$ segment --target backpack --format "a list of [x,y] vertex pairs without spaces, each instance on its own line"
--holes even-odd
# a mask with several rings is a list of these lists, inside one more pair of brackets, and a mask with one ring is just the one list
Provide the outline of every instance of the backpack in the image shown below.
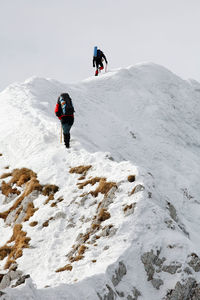
[[102,58],[102,52],[99,48],[97,51],[97,58]]
[[59,108],[59,113],[60,117],[62,115],[68,116],[66,115],[73,115],[74,111],[75,111],[73,106],[72,101],[68,93],[64,93],[62,94],[61,94],[58,100]]

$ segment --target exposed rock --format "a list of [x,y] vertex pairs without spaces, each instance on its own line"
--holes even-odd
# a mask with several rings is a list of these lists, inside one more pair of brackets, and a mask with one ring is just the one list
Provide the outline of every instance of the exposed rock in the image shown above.
[[120,261],[118,267],[115,271],[115,275],[112,276],[112,282],[114,286],[117,286],[127,272],[126,267],[122,261]]
[[133,291],[133,295],[129,295],[127,296],[127,300],[137,300],[140,295],[141,297],[141,295],[140,291],[136,288],[134,287]]
[[103,250],[108,250],[109,248],[108,244],[107,246],[105,246]]
[[106,236],[109,237],[107,236],[112,237],[116,232],[118,230],[111,225],[107,225],[109,226],[105,226],[102,230],[101,236],[106,237]]
[[176,222],[178,222],[178,219],[176,210],[174,206],[169,202],[166,204],[168,204],[168,208],[171,218]]
[[133,214],[135,209],[136,203],[131,203],[133,204],[127,205],[125,206],[123,210],[124,210],[125,217],[126,216],[130,216],[128,215]]
[[124,292],[116,291],[119,297],[124,297]]
[[152,281],[151,282],[154,288],[159,289],[161,285],[165,284],[164,283],[163,280],[159,279],[152,279]]
[[4,275],[1,281],[0,286],[0,290],[6,289],[5,288],[10,286],[11,280],[11,279],[8,273]]
[[139,184],[135,186],[131,192],[130,195],[132,195],[139,192],[144,190],[145,188],[143,185]]
[[30,275],[28,274],[26,275],[24,275],[17,280],[16,284],[12,286],[13,287],[11,288],[16,287],[26,282],[24,281],[28,278],[30,278]]
[[164,261],[165,261],[165,258],[160,259],[159,256],[160,252],[158,250],[156,256],[153,252],[153,250],[152,250],[149,252],[144,253],[141,257],[141,259],[144,265],[144,267],[148,277],[148,281],[152,280],[155,272],[155,267],[153,266],[157,266],[158,268],[158,270],[157,271],[161,269],[162,266]]
[[173,263],[170,265],[166,265],[162,267],[162,271],[167,272],[171,274],[175,274],[179,268],[181,268],[182,265],[179,263],[175,263],[177,262]]
[[167,294],[163,299],[164,300],[199,300],[200,298],[200,283],[197,283],[195,279],[193,278],[188,278],[187,281],[183,282],[184,283],[177,282],[174,289],[170,290]]
[[165,222],[167,224],[167,228],[174,230],[175,230],[176,226],[175,228],[174,222],[170,219],[166,219]]
[[13,286],[15,287],[21,284],[22,283],[24,283],[26,278],[30,277],[30,275],[22,275],[22,271],[18,270],[14,270],[13,266],[6,274],[1,274],[0,286],[0,290],[4,289],[10,286],[12,281],[17,279],[17,281],[15,285]]
[[181,224],[181,223],[178,219],[177,213],[175,208],[170,202],[166,203],[168,204],[168,211],[169,209],[170,216],[178,225],[181,230],[189,237],[189,234],[186,230],[183,224]]
[[191,259],[188,263],[189,266],[193,268],[192,269],[196,272],[199,272],[200,270],[200,259],[197,254],[193,253],[191,255]]
[[104,197],[100,206],[99,209],[100,210],[101,208],[108,209],[109,206],[112,202],[113,204],[113,200],[115,197],[115,193],[117,189],[117,187],[113,186],[110,190]]
[[193,274],[192,273],[191,269],[188,267],[187,266],[184,270],[184,272],[188,274],[189,275]]
[[98,296],[100,300],[115,300],[117,299],[117,295],[116,294],[111,287],[107,284],[106,283],[106,287],[108,291],[108,293],[107,293],[102,296],[98,293],[97,292],[97,296]]
[[54,215],[53,220],[60,219],[61,218],[65,219],[66,218],[66,214],[64,212],[60,211],[58,212]]

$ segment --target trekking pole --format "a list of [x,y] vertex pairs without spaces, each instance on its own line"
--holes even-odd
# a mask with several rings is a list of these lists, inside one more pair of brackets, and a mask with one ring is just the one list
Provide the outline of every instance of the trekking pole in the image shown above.
[[107,73],[107,64],[106,62],[105,73]]
[[61,123],[61,128],[60,139],[60,143],[62,143],[62,125]]

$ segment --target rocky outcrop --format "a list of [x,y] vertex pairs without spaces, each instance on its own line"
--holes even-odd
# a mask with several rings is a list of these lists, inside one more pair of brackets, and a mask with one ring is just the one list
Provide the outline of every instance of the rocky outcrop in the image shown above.
[[164,300],[199,300],[200,298],[200,283],[197,283],[195,279],[193,278],[188,278],[186,281],[182,282],[182,283],[178,281],[176,284],[174,289],[170,290],[167,294],[163,299]]

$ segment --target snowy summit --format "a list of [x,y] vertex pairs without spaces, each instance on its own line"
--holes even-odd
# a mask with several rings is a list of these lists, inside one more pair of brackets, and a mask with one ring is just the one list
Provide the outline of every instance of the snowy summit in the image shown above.
[[[12,299],[23,300],[27,299],[42,300],[64,299],[71,300],[161,300],[200,299],[200,186],[198,182],[200,174],[199,160],[200,156],[200,83],[192,80],[185,81],[160,65],[145,63],[108,72],[97,77],[92,77],[76,84],[66,85],[55,80],[34,77],[22,83],[16,83],[9,86],[0,94],[0,290],[0,299]],[[53,112],[58,96],[64,92],[70,93],[75,109],[75,120],[71,132],[71,148],[67,149],[60,143],[61,125]]]

